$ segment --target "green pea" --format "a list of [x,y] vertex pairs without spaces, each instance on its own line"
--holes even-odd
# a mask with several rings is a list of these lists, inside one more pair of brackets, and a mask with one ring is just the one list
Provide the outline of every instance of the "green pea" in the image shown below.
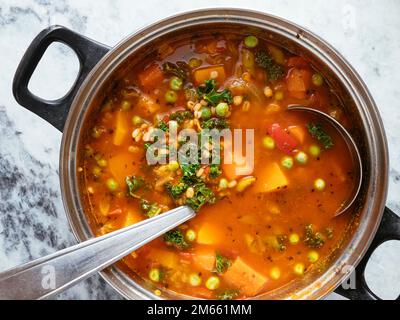
[[300,239],[299,235],[297,233],[294,233],[290,234],[289,238],[289,242],[293,245],[295,245],[299,243]]
[[126,111],[130,110],[131,107],[131,103],[129,101],[125,100],[124,99],[121,103],[121,106],[122,110]]
[[312,75],[312,83],[316,86],[320,86],[322,85],[324,81],[322,76],[321,75],[316,73]]
[[281,276],[281,272],[279,268],[277,267],[273,267],[270,271],[270,277],[274,280],[278,280],[280,277]]
[[132,121],[133,125],[139,125],[143,123],[143,119],[139,116],[136,115],[132,117]]
[[223,101],[216,106],[216,114],[221,117],[226,117],[228,115],[229,111],[229,105]]
[[306,164],[308,160],[308,158],[307,154],[301,151],[300,151],[296,154],[295,158],[298,163],[302,164]]
[[300,263],[296,263],[294,266],[294,273],[297,275],[302,275],[304,274],[304,270],[305,268],[304,264]]
[[326,185],[325,181],[323,179],[319,178],[314,181],[314,185],[315,189],[316,189],[319,191],[325,190],[324,189]]
[[201,278],[199,274],[197,273],[192,273],[189,278],[189,281],[192,286],[199,286],[201,283]]
[[249,48],[253,48],[257,46],[258,44],[258,39],[257,37],[250,35],[252,36],[247,36],[244,40],[244,42],[245,46]]
[[200,66],[201,66],[202,62],[200,59],[194,58],[192,58],[190,59],[188,65],[189,63],[190,68],[196,68]]
[[310,251],[307,256],[309,261],[312,263],[315,263],[317,260],[318,262],[319,256],[318,252],[314,251]]
[[101,167],[106,167],[108,163],[107,164],[107,160],[103,158],[99,158],[97,161],[97,164]]
[[176,92],[172,90],[168,90],[165,94],[165,99],[167,103],[171,103],[171,104],[176,102],[178,97],[178,96]]
[[106,184],[108,188],[110,191],[114,191],[117,190],[118,186],[118,184],[113,178],[109,178],[108,180],[107,178]]
[[149,272],[149,276],[150,280],[154,281],[155,282],[159,282],[161,279],[161,273],[159,269],[157,268],[151,268]]
[[219,181],[219,189],[224,190],[222,189],[227,189],[228,187],[228,183],[227,179],[223,178]]
[[211,114],[211,109],[207,107],[202,107],[200,111],[201,111],[201,117],[203,120],[207,120],[211,118],[212,112]]
[[193,229],[189,229],[188,231],[187,229],[186,236],[187,240],[193,242],[196,238],[197,234],[196,233]]
[[284,156],[286,157],[283,157],[281,161],[281,165],[287,169],[291,169],[293,166],[293,158],[289,156]]
[[97,127],[96,126],[92,128],[92,137],[95,138],[99,138],[101,135],[102,134],[102,130],[101,130]]
[[179,78],[175,76],[170,79],[169,85],[171,89],[176,91],[181,89],[183,84],[183,83],[182,79]]
[[269,136],[265,136],[262,141],[263,146],[268,149],[272,149],[271,150],[275,148],[275,142],[273,138]]
[[89,157],[93,156],[94,152],[93,148],[89,145],[86,145],[85,148],[85,156]]
[[175,171],[179,169],[179,167],[180,167],[178,162],[176,161],[171,161],[168,165],[168,169],[171,171]]
[[208,278],[205,284],[207,289],[212,290],[216,290],[219,286],[220,282],[219,278],[215,276],[212,276]]
[[95,177],[99,177],[101,175],[102,171],[102,169],[100,167],[96,166],[92,169],[92,172]]
[[321,151],[320,147],[316,145],[311,145],[309,149],[310,154],[314,157],[318,157],[320,155]]
[[284,99],[284,93],[281,91],[276,91],[274,96],[275,100],[279,101]]

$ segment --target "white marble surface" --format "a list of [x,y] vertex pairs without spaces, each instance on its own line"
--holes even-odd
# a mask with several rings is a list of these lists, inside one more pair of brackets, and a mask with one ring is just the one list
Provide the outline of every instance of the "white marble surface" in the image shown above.
[[[389,143],[390,155],[390,184],[387,205],[400,214],[400,62],[400,2],[396,0],[341,1],[309,0],[298,1],[270,0],[221,1],[211,0],[196,1],[162,0],[133,1],[35,0],[0,0],[0,256],[0,271],[75,243],[69,228],[62,208],[58,178],[58,157],[61,134],[43,120],[25,110],[14,101],[11,90],[13,74],[22,55],[32,39],[44,28],[53,24],[61,24],[87,36],[112,46],[125,36],[142,26],[178,12],[205,7],[225,6],[249,8],[275,14],[304,26],[326,39],[340,51],[359,72],[371,91],[382,115]],[[46,54],[46,59],[35,76],[32,90],[47,97],[59,97],[73,81],[77,68],[76,59],[71,52],[60,46],[56,46]],[[384,249],[375,254],[368,268],[367,278],[372,288],[383,298],[395,298],[400,292],[400,248],[399,243],[387,243]],[[70,289],[58,297],[65,299],[117,299],[121,297],[96,276]],[[338,298],[331,294],[330,299]]]

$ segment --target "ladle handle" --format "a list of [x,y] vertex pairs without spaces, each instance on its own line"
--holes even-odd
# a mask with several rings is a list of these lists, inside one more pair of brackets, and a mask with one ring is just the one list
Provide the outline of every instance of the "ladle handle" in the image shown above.
[[[400,217],[393,212],[393,211],[386,207],[384,211],[380,225],[372,242],[364,256],[351,275],[348,282],[345,286],[344,283],[335,290],[336,293],[352,300],[380,300],[380,298],[375,294],[372,291],[368,286],[365,279],[365,269],[372,254],[375,250],[378,247],[383,243],[390,240],[400,240]],[[352,277],[353,278],[355,287],[352,287],[351,282]],[[400,301],[400,296],[395,299]]]
[[168,212],[116,231],[81,243],[6,271],[0,274],[0,299],[43,299],[60,292],[112,264],[152,240],[195,216],[194,211],[186,206],[181,206]]

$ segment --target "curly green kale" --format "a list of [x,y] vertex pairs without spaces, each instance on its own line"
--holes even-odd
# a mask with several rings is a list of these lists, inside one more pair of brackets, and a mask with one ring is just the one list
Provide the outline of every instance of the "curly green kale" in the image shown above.
[[199,97],[207,101],[212,105],[215,106],[219,103],[221,102],[225,102],[229,104],[232,104],[233,100],[231,92],[227,89],[225,89],[222,91],[216,91],[216,81],[213,79],[209,80],[206,80],[204,84],[198,87],[197,92]]
[[317,232],[314,232],[314,228],[312,224],[310,224],[305,226],[305,236],[304,241],[307,246],[311,248],[320,248],[324,245],[325,241],[324,237],[321,233]]
[[182,231],[178,230],[174,230],[167,232],[164,236],[164,240],[167,244],[175,247],[182,250],[187,248],[190,246],[189,243],[187,243],[183,234]]
[[143,187],[145,183],[143,178],[139,176],[127,176],[125,179],[126,184],[128,188],[128,195],[130,195],[132,197],[137,198],[139,197],[136,193],[139,189]]
[[214,192],[203,183],[199,183],[193,187],[194,189],[194,196],[191,198],[187,198],[186,200],[186,204],[190,206],[193,210],[197,212],[203,205],[207,204],[211,204],[215,203],[216,199]]
[[144,199],[141,199],[140,203],[142,211],[143,211],[145,215],[149,218],[156,216],[161,213],[162,210],[157,203],[151,203],[148,201]]
[[217,294],[216,293],[216,298],[220,300],[232,300],[236,298],[239,294],[239,290],[235,289],[228,289],[226,290],[221,292]]
[[231,260],[225,257],[218,252],[216,254],[215,270],[218,274],[222,274],[226,272],[227,270],[231,265]]
[[332,141],[332,139],[326,132],[323,128],[321,124],[317,123],[318,124],[310,123],[308,125],[307,123],[307,128],[312,137],[317,139],[324,147],[326,149],[330,149],[334,145]]
[[257,51],[255,55],[255,61],[258,66],[266,70],[267,75],[269,80],[271,81],[275,81],[281,78],[285,73],[285,71],[283,67],[275,62],[273,58],[265,51]]

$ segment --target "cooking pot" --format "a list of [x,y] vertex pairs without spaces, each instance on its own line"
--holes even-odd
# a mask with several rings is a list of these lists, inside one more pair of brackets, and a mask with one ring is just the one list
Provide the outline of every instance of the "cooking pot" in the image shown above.
[[[325,296],[337,288],[336,292],[352,299],[379,299],[368,287],[365,281],[364,272],[367,262],[375,248],[385,241],[393,239],[400,240],[400,218],[385,206],[388,183],[388,152],[384,129],[374,101],[360,77],[339,53],[322,39],[301,27],[277,17],[258,12],[236,9],[209,9],[180,14],[155,23],[129,36],[113,48],[108,47],[60,26],[53,26],[44,30],[35,38],[22,59],[15,75],[13,86],[14,96],[21,105],[35,113],[63,132],[60,157],[60,177],[63,202],[71,227],[79,242],[94,237],[79,194],[79,184],[77,172],[77,163],[80,138],[86,128],[96,101],[124,66],[133,63],[156,48],[163,39],[181,34],[230,30],[248,31],[260,36],[268,35],[269,40],[294,52],[311,58],[315,67],[323,74],[342,101],[356,129],[351,132],[361,151],[364,171],[361,192],[351,211],[352,219],[341,245],[333,254],[328,268],[309,273],[301,280],[255,298],[260,299],[317,299]],[[79,58],[80,68],[77,79],[71,90],[61,99],[53,101],[44,100],[28,91],[28,83],[39,61],[49,45],[54,42],[61,42],[73,49]],[[121,265],[116,265],[100,272],[107,282],[127,299],[181,299],[189,297],[167,292],[161,297],[156,297],[146,286],[144,281]]]

